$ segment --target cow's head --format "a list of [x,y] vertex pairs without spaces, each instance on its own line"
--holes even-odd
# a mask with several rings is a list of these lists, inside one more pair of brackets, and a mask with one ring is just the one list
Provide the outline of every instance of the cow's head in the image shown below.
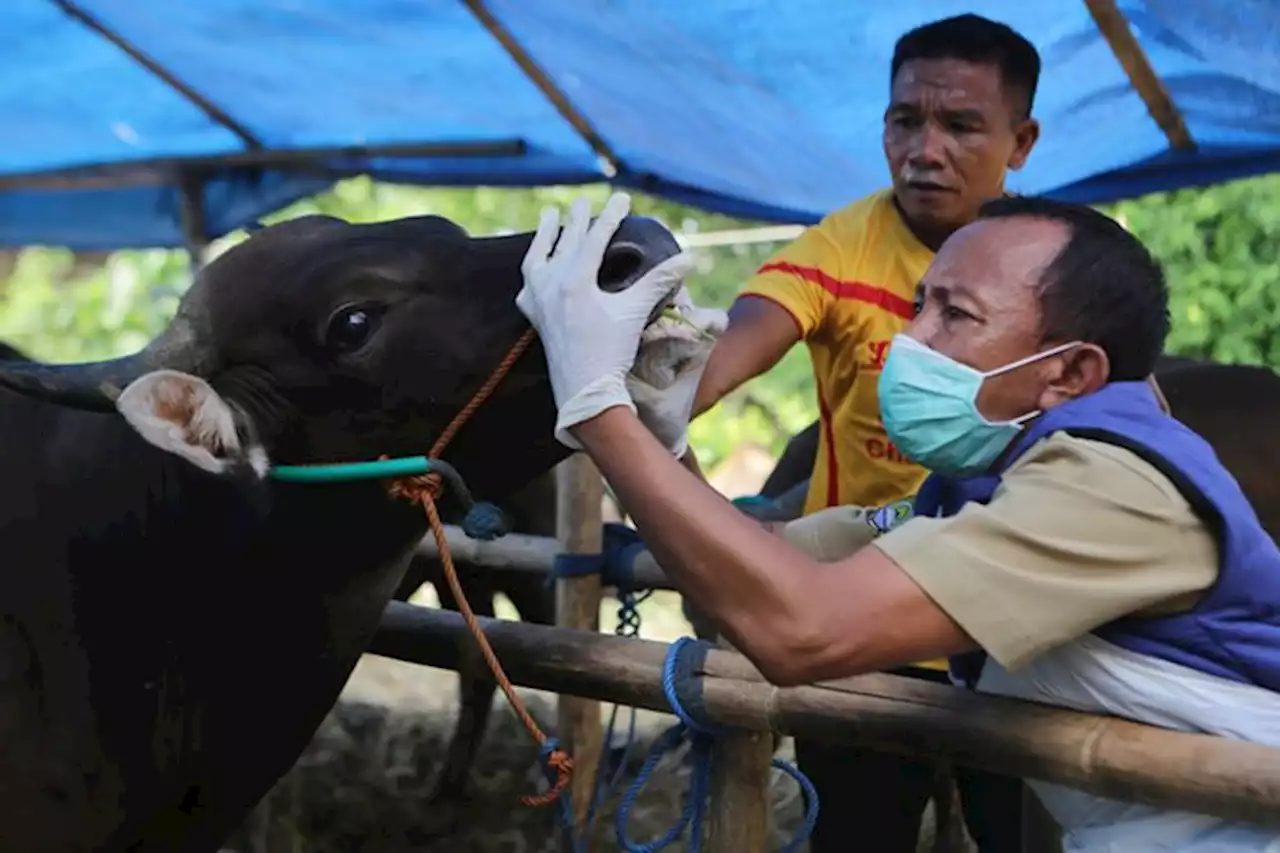
[[[520,266],[533,234],[473,239],[449,220],[430,216],[359,225],[312,215],[264,228],[202,269],[166,330],[141,352],[116,360],[78,365],[1,364],[0,385],[73,408],[120,412],[148,441],[217,474],[249,465],[261,476],[269,465],[355,461],[426,453],[434,438],[482,384],[529,325],[514,303],[522,282]],[[543,353],[536,343],[520,360],[445,452],[480,495],[517,485],[556,463],[569,452],[551,437],[555,414]],[[630,215],[613,238],[600,274],[600,286],[615,291],[630,287],[645,271],[679,251],[672,234],[654,220]]]

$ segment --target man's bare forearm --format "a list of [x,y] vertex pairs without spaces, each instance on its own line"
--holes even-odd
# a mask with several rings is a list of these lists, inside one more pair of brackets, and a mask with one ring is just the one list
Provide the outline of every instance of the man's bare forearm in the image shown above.
[[696,394],[691,419],[699,416],[745,382],[769,370],[800,340],[800,331],[792,315],[775,303],[759,297],[747,296],[738,299],[729,311],[729,326],[713,349]]
[[683,594],[720,624],[730,640],[768,676],[783,676],[795,636],[808,636],[808,595],[823,570],[812,558],[762,529],[758,523],[738,511],[706,484],[689,476],[628,410],[617,406],[575,428],[575,432],[644,534],[648,548]]
[[624,503],[651,551],[678,589],[722,627],[728,639],[775,684],[793,684],[866,672],[923,658],[955,654],[974,648],[972,640],[898,567],[876,548],[863,548],[835,563],[821,564],[809,554],[763,528],[685,470],[626,407],[616,406],[574,428],[576,435]]

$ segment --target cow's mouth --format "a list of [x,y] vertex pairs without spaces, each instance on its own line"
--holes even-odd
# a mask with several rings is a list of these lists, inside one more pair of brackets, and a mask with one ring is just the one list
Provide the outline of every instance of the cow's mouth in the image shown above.
[[718,337],[684,318],[677,309],[668,306],[661,309],[656,318],[648,324],[642,334],[636,360],[631,371],[633,377],[658,390],[668,388],[683,374],[698,362],[706,359]]

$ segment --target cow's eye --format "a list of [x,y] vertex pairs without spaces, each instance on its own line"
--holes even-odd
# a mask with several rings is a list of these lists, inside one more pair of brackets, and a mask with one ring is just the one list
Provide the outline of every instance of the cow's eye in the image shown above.
[[330,320],[325,333],[325,347],[336,353],[344,353],[356,351],[367,342],[376,328],[380,316],[379,312],[368,306],[347,306],[334,313]]

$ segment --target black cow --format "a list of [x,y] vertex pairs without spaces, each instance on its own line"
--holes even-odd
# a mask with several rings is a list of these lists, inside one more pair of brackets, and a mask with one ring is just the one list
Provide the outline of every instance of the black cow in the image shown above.
[[1237,480],[1264,527],[1273,538],[1280,539],[1280,375],[1266,366],[1215,363],[1168,357],[1157,368],[1157,378],[1172,414],[1209,443],[1223,464]]
[[0,361],[30,361],[27,355],[10,344],[0,341]]
[[[302,485],[266,477],[269,464],[306,464],[422,454],[528,326],[513,303],[530,234],[476,240],[438,216],[355,226],[329,217],[304,217],[263,229],[201,270],[166,331],[144,350],[124,359],[81,365],[0,362],[0,548],[6,569],[0,577],[0,850],[48,853],[204,853],[215,850],[303,751],[365,649],[427,526],[422,508],[391,496],[383,482]],[[499,499],[565,458],[568,451],[551,436],[555,413],[542,352],[535,344],[457,436],[444,456],[462,472],[478,499]],[[600,285],[620,289],[677,249],[670,233],[653,221],[630,217],[612,242]],[[458,504],[446,494],[441,511],[456,519]]]
[[[472,790],[470,771],[484,737],[493,706],[496,682],[474,643],[467,643],[459,667],[459,708],[454,730],[432,794],[424,805],[435,834],[446,834],[456,829]],[[478,615],[493,617],[496,593],[503,592],[512,602],[522,620],[536,624],[555,624],[555,593],[542,576],[530,572],[489,568],[461,560],[455,562],[459,580],[469,603]],[[556,479],[553,472],[546,472],[505,498],[502,505],[511,521],[513,532],[547,536],[556,536]],[[405,602],[425,583],[433,584],[442,606],[457,613],[458,605],[443,575],[443,566],[438,558],[415,553],[393,598]],[[0,340],[0,360],[30,361],[27,355],[10,344]]]

